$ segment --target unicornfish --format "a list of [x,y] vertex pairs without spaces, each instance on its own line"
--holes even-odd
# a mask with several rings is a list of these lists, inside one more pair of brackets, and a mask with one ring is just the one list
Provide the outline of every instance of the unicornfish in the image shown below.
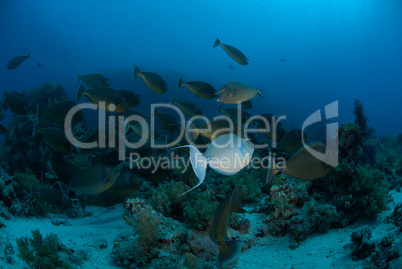
[[205,178],[206,170],[208,165],[218,173],[229,176],[237,173],[250,163],[254,149],[246,139],[240,137],[235,134],[225,134],[213,140],[203,155],[194,145],[188,145],[174,148],[174,149],[187,147],[190,148],[190,161],[194,172],[199,180],[198,184],[184,193],[179,196],[181,196],[201,185]]

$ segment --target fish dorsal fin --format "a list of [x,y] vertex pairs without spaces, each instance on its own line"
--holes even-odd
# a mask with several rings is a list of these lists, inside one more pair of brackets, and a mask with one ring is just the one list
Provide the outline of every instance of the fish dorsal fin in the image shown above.
[[206,159],[203,155],[195,146],[191,145],[185,145],[187,146],[182,146],[173,148],[172,151],[173,149],[182,148],[186,148],[184,147],[190,148],[190,159],[192,166],[194,172],[199,180],[198,184],[189,190],[180,195],[179,197],[187,193],[196,188],[202,184],[205,178],[207,165],[208,163]]

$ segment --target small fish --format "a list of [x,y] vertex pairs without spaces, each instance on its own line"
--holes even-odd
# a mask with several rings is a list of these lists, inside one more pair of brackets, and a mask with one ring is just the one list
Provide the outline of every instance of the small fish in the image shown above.
[[174,96],[170,101],[170,103],[177,105],[178,107],[190,116],[193,117],[203,115],[203,113],[199,107],[195,104],[189,101],[183,100],[177,100]]
[[209,233],[210,238],[213,242],[219,246],[219,264],[224,268],[226,264],[231,262],[240,254],[242,245],[242,241],[234,239],[228,238],[228,228],[230,217],[234,211],[240,211],[239,202],[240,204],[240,190],[238,186],[235,189],[227,194],[220,203],[214,215],[212,229]]
[[139,66],[135,65],[134,72],[134,79],[141,77],[147,87],[153,92],[161,94],[167,91],[168,90],[167,85],[167,84],[160,75],[150,72],[141,72],[138,67]]
[[138,105],[141,101],[139,98],[139,95],[136,94],[130,91],[126,90],[118,90],[119,93],[123,96],[125,101],[126,101],[129,106],[130,107],[134,107]]
[[303,135],[301,130],[297,129],[293,129],[283,135],[279,142],[278,149],[281,151],[289,153],[293,153],[299,150],[304,144],[304,140],[302,140],[302,137],[306,138],[308,134],[304,134],[304,136],[301,135]]
[[282,127],[282,123],[272,114],[260,114],[258,119],[257,117],[250,122],[257,124],[257,128],[262,130],[262,131],[271,141],[278,142],[283,136],[286,132],[286,130]]
[[65,154],[67,154],[71,153],[72,147],[72,145],[66,137],[63,129],[55,128],[51,127],[47,128],[40,128],[36,126],[33,131],[35,135],[34,136],[40,134],[40,135],[42,139],[53,151]]
[[101,74],[91,74],[80,76],[80,75],[77,71],[77,82],[82,81],[88,86],[91,88],[106,88],[110,87],[110,80]]
[[242,133],[243,131],[241,127],[237,124],[234,124],[225,119],[221,119],[210,122],[209,122],[199,127],[194,126],[196,125],[191,125],[190,128],[190,136],[193,142],[197,139],[200,134],[210,140],[213,140],[223,135],[233,133],[233,134]]
[[175,117],[174,117],[169,114],[162,113],[158,113],[155,111],[154,115],[158,120],[158,121],[163,128],[171,132],[176,132],[179,128],[179,124]]
[[98,164],[82,171],[75,176],[73,178],[69,183],[70,189],[80,194],[87,195],[96,195],[101,193],[112,187],[116,180],[119,174],[117,170],[110,167]]
[[199,81],[184,82],[180,77],[178,80],[178,89],[180,89],[183,85],[195,95],[198,97],[206,99],[214,99],[216,96],[216,90],[209,84],[205,82]]
[[253,108],[252,102],[250,100],[240,103],[240,107],[243,109],[249,110],[249,109]]
[[[51,120],[61,125],[64,125],[64,122],[66,118],[67,113],[75,106],[76,106],[76,103],[66,100],[68,101],[62,101],[55,104],[47,109],[44,114],[40,115],[42,116],[46,116]],[[72,120],[72,124],[75,124],[81,121],[84,117],[84,115],[82,111],[78,111],[74,116]]]
[[226,134],[219,137],[212,141],[203,155],[195,146],[191,145],[183,146],[174,148],[174,149],[187,147],[190,148],[190,160],[194,171],[199,181],[199,183],[191,189],[180,195],[181,196],[201,185],[205,178],[207,166],[209,165],[212,169],[221,174],[226,175],[234,175],[248,165],[251,160],[254,149],[246,140],[234,134]]
[[217,38],[214,44],[214,47],[221,46],[230,57],[237,62],[242,65],[248,65],[248,60],[246,56],[238,49],[230,45],[224,44],[222,44],[218,38]]
[[5,93],[7,105],[10,110],[14,113],[20,115],[24,115],[28,113],[29,111],[29,105],[27,97],[21,93],[15,91],[11,91],[13,92]]
[[132,173],[126,172],[128,173],[123,173],[118,176],[115,183],[114,183],[112,187],[107,190],[106,192],[112,195],[121,196],[125,196],[129,195],[141,187],[142,183],[146,180],[143,178]]
[[[320,160],[315,157],[304,147],[303,147],[290,158],[286,163],[283,169],[277,166],[269,171],[267,178],[267,182],[274,177],[276,173],[281,172],[287,175],[296,179],[305,181],[314,180],[325,176],[332,171],[333,167],[328,165],[325,162],[325,160]],[[314,142],[308,145],[311,149],[319,152],[324,153],[327,147],[321,142]],[[328,158],[334,158],[338,156],[332,151],[331,154],[326,157]]]
[[67,161],[60,158],[52,157],[50,159],[50,163],[59,181],[63,183],[68,185],[71,180],[79,173],[82,171],[78,168],[78,167]]
[[220,102],[227,104],[236,104],[241,103],[253,98],[258,94],[259,95],[263,98],[262,94],[261,94],[260,90],[257,89],[249,85],[239,82],[232,82],[227,84],[217,93],[218,97],[217,101]]
[[37,65],[40,69],[41,66],[41,63],[39,62],[38,61]]
[[228,108],[224,109],[220,103],[218,106],[218,107],[217,111],[220,112],[224,113],[225,115],[234,121],[239,122],[238,120],[238,116],[240,115],[241,121],[242,124],[246,122],[251,116],[248,112],[238,107],[236,108]]
[[7,66],[6,66],[8,70],[14,69],[21,65],[24,61],[29,59],[30,55],[30,53],[28,53],[27,56],[17,56],[12,59],[8,62]]
[[90,101],[99,107],[99,102],[105,102],[105,110],[110,112],[121,113],[128,111],[130,108],[124,97],[120,92],[110,88],[99,88],[86,90],[82,87],[79,87],[77,94],[77,100],[83,95],[87,96]]

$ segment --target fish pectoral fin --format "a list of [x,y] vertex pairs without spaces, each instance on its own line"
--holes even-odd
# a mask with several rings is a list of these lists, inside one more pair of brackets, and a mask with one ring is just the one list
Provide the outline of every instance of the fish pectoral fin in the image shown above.
[[219,262],[222,267],[231,262],[240,254],[243,242],[239,240],[233,239],[228,239],[230,240],[225,240],[220,244],[219,249]]

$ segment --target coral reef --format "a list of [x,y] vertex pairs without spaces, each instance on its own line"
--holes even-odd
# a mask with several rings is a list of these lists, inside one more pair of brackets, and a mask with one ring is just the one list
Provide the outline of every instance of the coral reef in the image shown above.
[[391,215],[387,218],[388,222],[394,223],[398,228],[399,226],[399,230],[401,233],[402,229],[402,203],[400,203],[396,205]]
[[205,249],[209,247],[204,242],[200,241],[178,221],[165,217],[151,208],[143,199],[137,198],[130,198],[125,205],[127,222],[134,228],[134,233],[125,233],[121,234],[114,240],[112,253],[112,257],[118,265],[134,268],[171,268],[176,267],[179,263],[185,268],[190,265],[195,265],[199,266],[201,259],[195,259],[192,255],[204,257],[204,263],[202,268],[209,268],[208,263],[213,261],[212,252],[206,252]]
[[360,126],[362,131],[362,135],[364,138],[368,138],[376,131],[372,128],[374,127],[369,127],[367,124],[368,118],[364,113],[364,109],[363,105],[359,100],[355,100],[354,105],[354,110],[353,112],[355,116],[355,120],[354,122]]
[[189,187],[183,183],[172,180],[163,183],[158,186],[155,191],[152,191],[152,195],[149,200],[149,202],[156,211],[167,217],[172,217],[172,218],[183,222],[189,227],[202,230],[209,226],[212,220],[217,204],[213,189],[209,189],[205,191],[201,191],[201,189],[196,189],[182,196],[179,196],[189,189]]
[[267,223],[267,227],[269,232],[274,235],[284,235],[289,231],[297,241],[305,240],[308,235],[316,231],[324,231],[330,228],[332,224],[339,221],[339,216],[336,207],[330,204],[320,203],[312,197],[308,197],[307,183],[297,182],[287,176],[282,174],[280,177],[276,177],[271,188],[271,195],[267,207],[274,211],[265,218],[264,222]]
[[261,188],[266,180],[266,171],[263,169],[252,169],[250,170],[244,169],[235,175],[229,177],[225,176],[220,176],[222,181],[220,193],[225,195],[229,191],[235,187],[239,187],[240,189],[242,200],[244,202],[253,202],[262,197],[262,192]]
[[400,257],[400,253],[398,248],[395,244],[395,238],[393,234],[388,234],[378,241],[372,239],[372,226],[363,226],[351,233],[351,240],[353,243],[354,247],[352,251],[352,258],[355,260],[368,258],[365,262],[365,268],[370,268],[385,269],[389,268],[394,260]]

